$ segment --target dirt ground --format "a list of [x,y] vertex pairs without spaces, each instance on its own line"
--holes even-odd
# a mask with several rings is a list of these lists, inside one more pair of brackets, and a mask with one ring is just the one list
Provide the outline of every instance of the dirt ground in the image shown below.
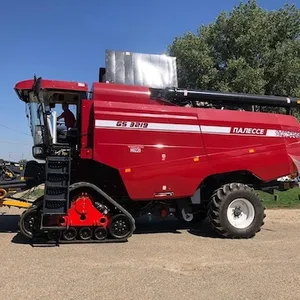
[[264,228],[255,238],[248,240],[231,240],[221,239],[215,235],[208,225],[197,230],[184,228],[175,220],[155,222],[147,225],[144,220],[139,220],[137,232],[127,243],[117,244],[96,244],[66,245],[47,247],[32,247],[28,244],[24,244],[17,233],[17,223],[21,210],[0,208],[3,214],[0,218],[1,276],[0,286],[1,300],[65,299],[98,299],[137,299],[141,300],[152,299],[198,299],[236,299],[240,300],[247,299],[300,299],[300,210],[268,210]]

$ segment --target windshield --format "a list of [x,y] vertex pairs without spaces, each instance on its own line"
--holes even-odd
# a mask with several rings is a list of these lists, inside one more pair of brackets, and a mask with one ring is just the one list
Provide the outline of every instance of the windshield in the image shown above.
[[33,139],[34,146],[45,144],[48,144],[49,139],[47,137],[49,132],[47,126],[45,126],[45,104],[41,102],[43,101],[41,98],[39,103],[36,96],[35,97],[32,91],[29,95],[30,102],[26,104],[29,113],[30,123],[30,128]]

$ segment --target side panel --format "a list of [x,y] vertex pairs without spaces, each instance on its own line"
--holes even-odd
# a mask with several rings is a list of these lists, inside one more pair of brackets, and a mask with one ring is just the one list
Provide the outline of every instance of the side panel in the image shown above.
[[93,159],[119,170],[129,195],[133,199],[153,199],[157,193],[172,192],[174,197],[181,197],[192,196],[203,179],[210,175],[242,170],[248,170],[264,181],[272,180],[291,173],[300,163],[299,148],[299,138],[285,137],[281,133],[289,130],[300,131],[299,125],[295,118],[288,116],[281,116],[273,114],[244,112],[236,111],[163,106],[151,104],[113,102],[96,100],[94,104],[95,126],[94,136]]
[[277,117],[282,125],[282,130],[274,132],[273,133],[274,136],[284,138],[286,145],[288,155],[290,159],[290,164],[291,172],[296,172],[300,173],[300,132],[299,123],[296,118],[292,118],[287,116],[281,115]]
[[189,108],[170,107],[155,105],[129,104],[95,101],[95,129],[93,159],[118,169],[123,179],[129,195],[133,199],[153,199],[155,193],[173,192],[175,197],[192,195],[195,191],[200,182],[201,175],[207,172],[209,168],[203,143],[197,116],[197,111]]
[[[216,173],[228,172],[238,170],[246,170],[250,171],[265,181],[272,180],[289,173],[291,168],[290,163],[290,159],[287,153],[285,139],[273,133],[282,130],[284,124],[278,115],[273,114],[231,111],[227,110],[216,110],[198,109],[198,115],[209,160]],[[293,124],[295,118],[288,116],[284,116],[286,121]]]

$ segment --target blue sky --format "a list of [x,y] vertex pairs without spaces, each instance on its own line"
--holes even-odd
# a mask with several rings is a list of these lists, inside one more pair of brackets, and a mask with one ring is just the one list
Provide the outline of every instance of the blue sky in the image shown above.
[[[0,14],[0,35],[1,39],[0,56],[0,78],[2,95],[1,99],[0,122],[0,158],[15,160],[22,158],[31,159],[31,138],[27,120],[25,116],[25,106],[16,96],[13,89],[16,82],[33,77],[33,73],[48,79],[84,81],[90,84],[98,79],[98,68],[105,65],[104,60],[105,49],[158,54],[164,52],[173,39],[187,31],[196,31],[201,23],[206,24],[213,22],[221,10],[231,10],[234,5],[238,4],[240,0],[211,0],[207,1],[191,0],[182,1],[176,0],[156,0],[146,1],[140,0],[123,1],[119,0],[109,1],[90,0],[86,1],[73,0],[31,1],[11,0],[3,3]],[[286,0],[259,0],[258,4],[267,9],[277,9],[284,4]],[[300,0],[288,1],[300,7]]]

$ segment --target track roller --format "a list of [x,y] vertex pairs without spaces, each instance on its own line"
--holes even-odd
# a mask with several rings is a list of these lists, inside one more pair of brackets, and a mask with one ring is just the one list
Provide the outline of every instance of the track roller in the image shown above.
[[82,227],[81,229],[80,227],[79,234],[80,239],[85,240],[89,240],[92,236],[92,232],[91,228],[87,227]]
[[94,235],[95,239],[100,240],[104,240],[107,236],[107,230],[103,227],[97,227],[94,231]]
[[71,241],[75,239],[77,234],[77,232],[75,228],[73,227],[71,227],[69,228],[62,233],[62,235],[63,239],[67,241]]
[[47,234],[49,240],[59,240],[61,236],[61,232],[56,230],[52,230],[48,232],[48,236]]

